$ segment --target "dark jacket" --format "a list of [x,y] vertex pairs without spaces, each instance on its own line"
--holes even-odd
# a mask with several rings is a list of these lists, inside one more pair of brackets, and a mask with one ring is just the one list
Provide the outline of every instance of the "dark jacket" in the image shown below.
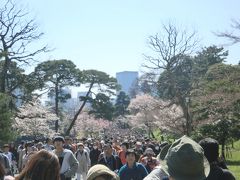
[[231,172],[229,170],[220,168],[220,167],[214,164],[211,164],[210,167],[210,172],[207,178],[205,179],[208,180],[235,180],[235,178]]
[[101,164],[105,165],[106,166],[113,171],[119,170],[122,166],[122,164],[120,158],[117,156],[112,155],[109,157],[102,156],[99,160],[98,163]]
[[98,162],[99,155],[101,154],[101,151],[97,149],[92,149],[90,152],[90,154],[91,166],[96,165]]

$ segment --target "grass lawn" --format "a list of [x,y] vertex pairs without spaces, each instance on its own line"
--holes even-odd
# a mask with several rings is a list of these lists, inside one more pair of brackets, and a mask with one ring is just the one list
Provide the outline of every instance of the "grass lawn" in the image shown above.
[[231,149],[231,152],[232,156],[227,158],[227,165],[229,169],[234,175],[237,180],[240,180],[240,140],[234,143],[234,149]]

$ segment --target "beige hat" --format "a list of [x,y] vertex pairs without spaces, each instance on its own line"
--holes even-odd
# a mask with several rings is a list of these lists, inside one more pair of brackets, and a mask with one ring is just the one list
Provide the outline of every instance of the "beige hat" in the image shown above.
[[87,180],[92,180],[101,175],[108,175],[112,176],[113,180],[118,180],[120,179],[118,175],[114,172],[112,171],[107,167],[103,165],[99,164],[92,166],[89,170],[87,176]]

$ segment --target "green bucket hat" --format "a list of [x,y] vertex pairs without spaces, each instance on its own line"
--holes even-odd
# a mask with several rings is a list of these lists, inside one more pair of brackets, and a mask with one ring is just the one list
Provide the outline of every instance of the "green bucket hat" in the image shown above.
[[200,145],[188,137],[184,136],[179,139],[175,141],[169,149],[165,158],[163,162],[161,163],[162,165],[163,170],[176,180],[201,180],[206,179],[210,171],[210,167],[208,162],[204,155],[204,152]]

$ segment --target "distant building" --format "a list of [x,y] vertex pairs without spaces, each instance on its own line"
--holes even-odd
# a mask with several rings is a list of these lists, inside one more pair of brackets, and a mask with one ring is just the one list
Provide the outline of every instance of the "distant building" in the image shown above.
[[118,72],[116,73],[116,77],[118,84],[122,85],[121,86],[121,90],[119,91],[124,91],[128,96],[132,97],[133,91],[137,89],[134,88],[136,88],[138,79],[138,72],[136,71],[124,71],[122,72]]

